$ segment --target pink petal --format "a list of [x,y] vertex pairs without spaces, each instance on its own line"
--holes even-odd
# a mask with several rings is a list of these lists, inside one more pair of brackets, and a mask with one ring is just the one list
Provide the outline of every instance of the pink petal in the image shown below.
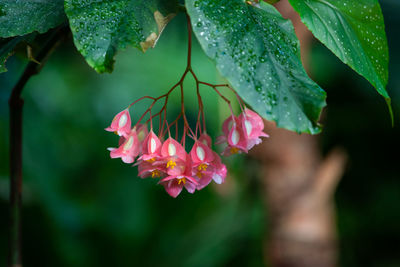
[[128,163],[133,163],[134,159],[138,156],[139,152],[139,143],[137,139],[136,131],[132,130],[121,145],[116,149],[114,149],[110,150],[110,157],[113,158],[121,158],[123,162]]
[[238,118],[235,116],[230,115],[223,123],[222,130],[223,128],[223,132],[225,136],[229,136],[228,135],[232,127],[233,123],[238,122]]
[[247,141],[241,128],[236,125],[234,125],[229,132],[228,141],[229,146],[238,148],[238,149],[242,150],[247,153]]
[[200,190],[207,186],[212,180],[212,176],[210,175],[206,175],[208,176],[204,176],[198,180],[198,184],[196,188],[198,190]]
[[173,180],[169,182],[164,184],[164,187],[168,194],[173,197],[176,198],[181,192],[183,188],[183,184],[177,184],[179,183],[175,180]]
[[118,158],[122,156],[123,155],[122,151],[123,151],[122,145],[121,147],[112,149],[111,151],[110,149],[110,157],[113,158]]
[[151,132],[148,134],[143,142],[142,150],[144,155],[149,155],[150,157],[151,158],[156,157],[161,155],[161,150],[162,144],[160,140],[157,136],[153,131],[149,131]]
[[188,181],[189,182],[193,183],[193,184],[197,185],[198,183],[195,178],[194,178],[190,176],[185,176],[185,177]]
[[227,140],[226,136],[222,135],[220,137],[219,135],[216,139],[215,145],[216,144],[222,144],[226,142],[227,142]]
[[205,132],[201,134],[198,140],[202,143],[208,146],[209,147],[211,147],[212,143],[211,137],[206,133]]
[[137,133],[139,142],[142,143],[146,137],[147,137],[148,133],[147,125],[145,124],[138,124],[137,129]]
[[226,166],[224,164],[220,164],[220,166],[218,168],[216,173],[212,177],[214,181],[218,184],[220,184],[224,182],[226,177],[227,171]]
[[256,113],[246,108],[244,112],[239,115],[239,120],[241,123],[244,132],[248,138],[256,138],[262,135],[263,133],[264,126],[263,119]]
[[194,164],[203,163],[203,162],[207,163],[212,161],[214,158],[214,156],[211,149],[206,145],[202,143],[197,141],[194,145],[190,153],[191,158]]
[[184,175],[184,174],[186,170],[186,163],[180,160],[175,161],[176,165],[172,168],[168,168],[167,171],[168,175],[176,176],[180,175]]
[[193,194],[196,189],[196,185],[192,183],[188,182],[187,181],[184,185],[184,186],[189,193]]
[[214,174],[212,178],[213,179],[215,183],[220,184],[222,184],[224,182],[224,178],[221,176],[217,174]]
[[165,170],[154,165],[148,162],[142,161],[138,168],[138,176],[142,178],[149,177],[153,171],[157,170],[160,174],[160,177],[165,177]]
[[116,132],[121,136],[128,135],[131,129],[131,120],[130,116],[129,111],[127,108],[116,115],[113,120],[110,126],[106,128],[106,131],[115,132]]
[[166,177],[159,181],[161,182],[158,183],[162,183],[167,182],[175,179],[179,176],[168,176]]
[[186,152],[180,143],[173,139],[174,138],[169,137],[164,143],[162,146],[161,151],[161,155],[164,157],[177,157],[182,160],[185,161],[186,159]]
[[122,156],[121,158],[123,162],[129,164],[134,162],[134,158],[132,156],[126,155],[128,156]]

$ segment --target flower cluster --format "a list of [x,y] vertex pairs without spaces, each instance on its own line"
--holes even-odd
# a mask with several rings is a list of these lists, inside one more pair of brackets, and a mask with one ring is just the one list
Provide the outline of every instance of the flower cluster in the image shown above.
[[[123,162],[138,166],[138,175],[142,178],[151,177],[160,179],[158,183],[164,186],[168,194],[175,198],[179,195],[184,187],[190,194],[205,187],[213,181],[218,184],[224,183],[227,173],[227,169],[216,152],[212,150],[212,140],[207,133],[203,103],[200,91],[201,85],[211,88],[226,102],[229,107],[231,114],[224,122],[222,127],[223,135],[217,138],[216,144],[227,144],[222,154],[226,156],[242,152],[247,153],[253,146],[258,144],[262,141],[260,137],[269,137],[263,131],[264,126],[263,121],[258,114],[246,108],[242,100],[229,84],[211,84],[198,79],[191,66],[191,40],[192,30],[189,16],[187,16],[188,34],[188,49],[187,66],[180,80],[164,94],[158,97],[145,96],[137,100],[115,116],[110,126],[106,130],[115,133],[120,136],[118,148],[109,148],[111,158],[121,158]],[[190,126],[185,114],[184,95],[184,81],[188,74],[191,74],[196,83],[196,90],[198,101],[198,112],[196,125],[194,131]],[[180,88],[181,104],[181,111],[175,120],[169,124],[167,120],[167,106],[170,95],[176,88]],[[154,101],[138,120],[133,127],[128,109],[138,102],[145,99]],[[235,94],[242,112],[239,116],[235,116],[229,99],[224,96],[218,89],[224,87],[229,89]],[[190,137],[194,142],[189,153],[186,152],[186,137]],[[164,103],[158,112],[152,115],[155,104],[164,99]],[[183,128],[180,142],[177,141],[179,134],[179,120],[183,121]],[[154,131],[153,122],[157,117],[159,122],[157,135]],[[171,130],[175,126],[175,138],[171,138]],[[148,115],[148,121],[141,123],[143,118]],[[150,132],[146,125],[150,123]]]
[[[140,120],[132,127],[129,109],[125,109],[116,115],[107,131],[114,132],[120,136],[118,148],[109,148],[111,158],[121,158],[124,163],[135,163],[138,168],[138,175],[142,178],[161,178],[158,183],[163,185],[168,194],[175,198],[179,195],[184,187],[190,194],[205,187],[213,181],[218,184],[223,183],[227,174],[227,170],[220,157],[212,148],[212,140],[205,130],[205,125],[201,127],[200,119],[196,127],[196,134],[188,126],[184,113],[179,115],[184,117],[184,135],[180,142],[170,136],[170,124],[164,131],[165,120],[161,125],[161,115],[164,111],[159,113],[161,126],[159,136],[153,132],[152,117],[149,118],[151,126],[149,131],[146,124],[140,124]],[[226,148],[222,154],[227,156],[233,154],[243,152],[247,153],[253,146],[261,142],[260,137],[269,137],[263,131],[264,125],[260,116],[246,107],[239,116],[231,115],[223,122],[223,135],[217,138],[218,144],[226,143]],[[189,153],[185,152],[185,140],[186,134],[193,139],[194,143]],[[199,114],[204,114],[201,102]],[[168,138],[163,139],[168,131]],[[198,130],[203,131],[197,135]]]

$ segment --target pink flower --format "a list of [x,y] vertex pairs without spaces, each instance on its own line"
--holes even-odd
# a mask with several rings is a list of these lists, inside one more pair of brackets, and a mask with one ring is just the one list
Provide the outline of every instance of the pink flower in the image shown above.
[[210,165],[215,157],[213,151],[206,145],[198,140],[193,146],[190,154],[192,161],[192,176],[196,178],[200,185],[204,185],[200,189],[207,185],[211,181],[213,172],[215,167]]
[[197,184],[198,184],[195,179],[189,176],[179,175],[181,176],[169,176],[161,180],[159,183],[164,186],[164,187],[168,194],[175,198],[180,194],[184,186],[189,193],[194,193]]
[[205,132],[201,134],[198,140],[199,141],[204,144],[211,148],[212,141],[210,136],[206,133]]
[[144,140],[142,146],[142,156],[138,159],[141,160],[153,162],[161,157],[161,149],[162,145],[160,140],[155,133],[151,130]]
[[134,165],[138,165],[138,175],[142,178],[151,176],[153,178],[165,177],[166,175],[165,161],[160,161],[161,157],[161,149],[162,145],[161,142],[155,133],[151,130],[142,143],[141,148],[142,154],[139,158],[137,163]]
[[247,153],[253,146],[258,144],[262,142],[261,137],[270,137],[265,133],[263,132],[264,124],[262,118],[256,113],[246,108],[243,113],[240,114],[239,117],[234,116],[230,116],[224,121],[223,126],[223,135],[217,138],[217,143],[227,143],[228,145],[222,154],[227,156],[241,152]]
[[153,178],[165,177],[166,175],[166,169],[161,165],[157,165],[153,163],[155,162],[143,161],[143,160],[139,163],[138,168],[138,175],[142,178],[150,177],[151,176]]
[[120,138],[120,141],[123,143],[117,148],[109,148],[110,153],[110,157],[113,158],[121,158],[123,162],[128,163],[133,163],[135,158],[138,156],[140,149],[139,143],[136,131],[134,127],[130,132],[124,139]]
[[184,173],[186,168],[187,154],[185,150],[180,143],[173,139],[174,138],[169,137],[163,144],[161,148],[161,154],[162,160],[154,164],[159,165],[164,164],[167,171],[168,175],[180,175]]
[[149,131],[148,133],[147,125],[145,124],[138,124],[137,127],[137,132],[138,140],[140,144],[140,148],[142,151],[142,145],[144,141],[144,140],[148,135]]
[[270,136],[263,132],[264,126],[264,124],[262,118],[256,113],[246,108],[243,113],[242,112],[239,116],[239,120],[241,124],[243,133],[244,133],[245,139],[247,139],[247,144],[246,149],[249,150],[255,145],[259,144],[263,141],[259,138],[262,137],[268,137]]
[[199,141],[196,141],[192,148],[191,152],[190,153],[193,164],[195,166],[202,164],[207,164],[212,161],[213,161],[214,157],[212,151],[209,146]]
[[213,152],[214,160],[208,164],[206,169],[200,169],[205,166],[203,165],[199,165],[197,169],[193,168],[192,173],[197,172],[195,177],[197,178],[198,184],[196,188],[197,190],[201,190],[202,189],[206,186],[213,180],[218,184],[220,184],[224,182],[227,172],[226,166],[222,163],[220,158],[217,153]]
[[231,115],[224,121],[222,127],[223,133],[224,134],[218,137],[217,136],[216,144],[221,144],[227,142],[227,137],[229,134],[230,129],[231,129],[234,122],[238,121],[238,118],[235,116]]
[[222,184],[225,180],[227,174],[227,170],[226,166],[222,163],[221,159],[218,154],[214,152],[214,160],[211,164],[213,167],[214,165],[214,170],[215,170],[212,176],[212,179],[218,184]]
[[225,149],[222,154],[227,156],[241,152],[248,153],[247,146],[247,140],[244,135],[242,128],[240,126],[240,120],[236,117],[230,116],[224,121],[223,125],[223,129],[224,135],[217,138],[217,143],[221,143],[225,142],[229,145]]
[[163,185],[168,194],[175,198],[180,194],[184,186],[189,193],[194,193],[198,184],[198,183],[191,175],[191,160],[189,156],[190,155],[186,155],[186,159],[185,163],[184,172],[180,174],[172,175],[166,177],[161,180],[160,180],[159,184]]
[[114,132],[120,136],[128,136],[131,131],[131,120],[130,116],[129,111],[127,108],[116,115],[112,121],[111,125],[104,130],[111,132]]

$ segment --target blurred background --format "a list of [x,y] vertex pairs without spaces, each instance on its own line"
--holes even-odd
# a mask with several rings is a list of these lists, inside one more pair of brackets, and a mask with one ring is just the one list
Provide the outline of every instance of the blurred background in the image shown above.
[[[400,266],[400,124],[400,35],[400,3],[396,0],[382,0],[390,51],[390,78],[388,87],[395,113],[395,126],[391,128],[389,115],[384,101],[366,81],[341,62],[322,45],[310,38],[307,64],[311,76],[328,94],[328,105],[322,117],[324,132],[316,137],[293,135],[268,124],[267,131],[272,136],[248,156],[241,155],[223,159],[230,172],[224,185],[213,185],[192,195],[185,191],[176,199],[171,198],[155,180],[137,178],[137,168],[109,158],[106,148],[117,144],[117,137],[104,131],[116,113],[143,95],[157,96],[163,94],[180,78],[186,63],[186,26],[182,14],[173,20],[163,33],[156,47],[143,54],[132,47],[117,55],[114,73],[100,75],[94,72],[78,53],[70,41],[55,51],[40,74],[30,80],[24,90],[23,174],[23,259],[26,266],[275,266],[280,257],[297,257],[284,254],[298,230],[302,233],[314,233],[320,225],[324,225],[314,239],[303,236],[300,243],[314,251],[326,251],[326,261],[341,266]],[[9,175],[8,138],[8,96],[27,63],[20,57],[11,57],[7,65],[9,71],[0,75],[0,266],[5,266],[7,255]],[[203,88],[208,131],[214,138],[221,133],[220,125],[227,115],[228,108],[207,88]],[[299,202],[297,196],[292,194],[301,183],[301,176],[328,177],[333,173],[325,199],[310,198],[311,193],[303,188]],[[223,81],[196,41],[193,48],[193,68],[201,80],[211,82]],[[194,121],[197,111],[192,80],[185,82],[189,120]],[[140,117],[148,103],[143,102],[130,110],[135,121]],[[178,97],[171,99],[170,120],[179,113]],[[295,203],[306,203],[294,211],[308,210],[304,213],[286,216]],[[300,152],[292,150],[300,144],[309,144]],[[304,174],[304,166],[310,166],[313,175]],[[292,173],[289,179],[280,178],[281,172]],[[319,221],[318,225],[302,223],[306,221]],[[298,160],[314,159],[309,165]],[[299,230],[299,224],[306,225],[307,231]],[[301,167],[292,169],[294,160]],[[291,264],[289,260],[286,266],[308,266]],[[314,215],[315,209],[323,215]],[[295,144],[289,148],[283,144]]]

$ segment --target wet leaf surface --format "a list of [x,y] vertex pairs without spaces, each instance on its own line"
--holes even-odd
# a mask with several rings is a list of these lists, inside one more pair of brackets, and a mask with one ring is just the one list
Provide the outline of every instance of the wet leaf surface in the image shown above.
[[186,0],[186,6],[191,18],[194,31],[202,47],[208,56],[214,60],[220,73],[228,80],[243,99],[256,111],[265,118],[276,122],[277,126],[301,133],[318,133],[320,129],[317,122],[322,109],[325,105],[325,92],[314,82],[307,75],[301,63],[299,43],[290,21],[283,19],[273,6],[261,2],[259,7],[249,5],[240,0],[225,1],[197,0]]
[[24,35],[36,31],[40,33],[43,33],[57,26],[66,20],[64,9],[63,0],[46,0],[36,1],[32,0],[18,1],[5,0],[0,2],[0,37],[5,38],[20,35]]
[[124,48],[129,44],[145,52],[149,47],[153,47],[165,26],[173,17],[177,11],[177,1],[148,0],[132,1],[128,0],[116,1],[101,1],[89,0],[85,1],[77,0],[65,0],[65,8],[73,35],[75,45],[86,60],[97,72],[111,72],[113,67],[114,57],[118,50]]
[[317,38],[331,50],[335,55],[361,75],[365,77],[390,104],[390,98],[385,88],[388,81],[388,61],[389,61],[387,40],[385,30],[384,21],[380,6],[377,0],[288,0],[291,4],[300,15],[302,20]]

